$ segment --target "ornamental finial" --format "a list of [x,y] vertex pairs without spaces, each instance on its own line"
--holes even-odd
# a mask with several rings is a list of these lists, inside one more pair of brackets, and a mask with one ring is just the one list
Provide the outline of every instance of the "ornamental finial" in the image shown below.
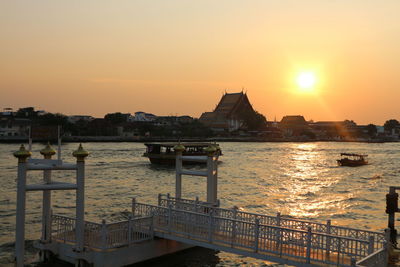
[[185,146],[180,143],[178,143],[178,144],[174,146],[174,151],[177,152],[181,152],[185,151]]
[[72,155],[77,158],[77,161],[84,161],[84,158],[88,156],[89,154],[89,152],[83,149],[82,144],[80,144],[77,150],[74,151]]
[[214,155],[217,150],[217,148],[213,145],[209,145],[208,147],[203,150],[210,156]]
[[25,149],[24,145],[23,144],[21,145],[19,150],[13,153],[14,156],[19,159],[19,162],[25,162],[27,158],[31,156],[31,152]]
[[49,158],[57,152],[51,147],[49,142],[48,142],[45,148],[40,151],[40,154],[44,155],[45,158]]

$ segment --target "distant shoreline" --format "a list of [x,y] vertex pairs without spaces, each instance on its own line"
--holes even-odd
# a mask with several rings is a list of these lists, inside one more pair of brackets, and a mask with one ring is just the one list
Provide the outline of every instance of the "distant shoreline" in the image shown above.
[[[323,142],[349,142],[372,143],[400,142],[397,140],[364,140],[360,139],[352,140],[341,140],[319,139],[312,140],[304,138],[279,138],[251,137],[222,137],[200,138],[183,138],[149,137],[131,137],[109,136],[71,136],[67,137],[62,137],[62,143],[90,142],[137,142],[141,143],[150,142],[179,142],[177,141],[186,142],[255,142]],[[0,137],[0,143],[28,143],[28,139],[25,137],[7,137]],[[34,139],[33,142],[37,143],[41,143],[49,141],[54,142],[58,141],[54,139],[40,138],[42,139]]]

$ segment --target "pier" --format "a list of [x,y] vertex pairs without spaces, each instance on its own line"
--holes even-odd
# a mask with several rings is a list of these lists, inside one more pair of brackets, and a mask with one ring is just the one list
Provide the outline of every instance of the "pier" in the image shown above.
[[[207,171],[191,171],[183,169],[182,164],[185,158],[182,154],[184,147],[178,145],[175,149],[177,157],[176,164],[176,184],[175,197],[168,194],[159,194],[154,205],[140,202],[135,198],[126,201],[132,206],[128,219],[118,222],[108,223],[104,220],[100,223],[85,221],[84,216],[84,199],[85,159],[89,154],[80,146],[73,154],[77,163],[64,163],[61,159],[51,160],[55,152],[49,145],[40,152],[45,159],[28,159],[32,154],[23,147],[14,154],[18,161],[16,244],[15,253],[17,266],[24,266],[25,194],[30,191],[43,191],[42,237],[34,245],[41,250],[42,260],[46,261],[52,256],[79,266],[93,265],[98,266],[121,266],[131,264],[174,252],[194,246],[198,246],[295,266],[356,266],[360,267],[387,266],[388,252],[390,248],[390,231],[377,232],[332,225],[331,220],[321,223],[290,218],[279,213],[274,216],[245,212],[235,208],[223,208],[217,197],[218,188],[218,167],[215,147],[211,146],[207,149],[207,157],[198,157],[198,161],[207,161]],[[77,190],[76,217],[68,217],[51,213],[51,190]],[[182,179],[184,175],[193,175],[207,178],[207,201],[182,198]],[[76,183],[68,183],[51,181],[51,170],[76,171]],[[27,171],[43,171],[43,183],[35,184],[27,184]]]

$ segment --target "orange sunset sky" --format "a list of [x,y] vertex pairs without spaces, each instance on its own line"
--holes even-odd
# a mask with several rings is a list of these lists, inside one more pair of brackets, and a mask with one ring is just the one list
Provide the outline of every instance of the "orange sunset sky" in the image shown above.
[[[400,1],[396,0],[375,1],[365,0],[354,1],[293,0],[259,1],[209,0],[190,1],[186,0],[68,1],[10,1],[0,1],[0,108],[33,106],[39,109],[71,115],[81,114],[102,117],[107,113],[144,111],[160,115],[190,115],[198,118],[205,111],[212,111],[223,93],[246,90],[254,108],[271,120],[287,115],[302,114],[308,120],[337,120],[352,119],[359,124],[374,123],[382,125],[388,118],[400,119]],[[302,71],[312,72],[315,77],[315,85],[309,90],[301,90],[296,80]]]

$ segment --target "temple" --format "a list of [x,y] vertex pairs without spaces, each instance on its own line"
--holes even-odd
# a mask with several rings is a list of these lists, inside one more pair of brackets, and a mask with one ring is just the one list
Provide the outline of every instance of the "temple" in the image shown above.
[[216,132],[230,132],[235,131],[239,129],[243,126],[243,114],[250,112],[255,112],[248,98],[246,93],[241,92],[239,93],[225,93],[222,97],[220,101],[213,112],[204,112],[201,116],[199,120],[205,125],[209,127]]

